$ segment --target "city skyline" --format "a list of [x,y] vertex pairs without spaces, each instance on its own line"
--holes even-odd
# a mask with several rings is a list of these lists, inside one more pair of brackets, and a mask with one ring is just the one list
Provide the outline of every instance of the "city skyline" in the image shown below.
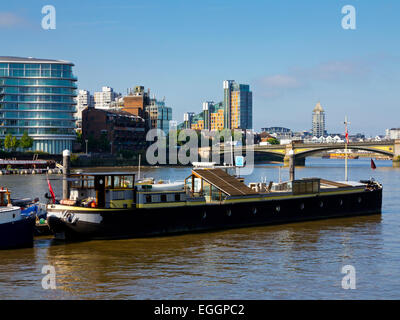
[[[398,122],[399,96],[396,90],[399,82],[399,43],[394,41],[399,23],[395,17],[400,5],[394,1],[362,3],[356,0],[353,4],[357,13],[357,30],[344,30],[341,26],[341,9],[348,2],[322,3],[314,0],[303,3],[253,1],[245,4],[233,1],[191,3],[154,1],[147,3],[117,1],[111,5],[104,1],[97,1],[95,5],[87,3],[52,1],[57,13],[57,26],[55,30],[42,30],[41,25],[41,7],[47,3],[23,1],[25,9],[20,9],[21,4],[8,3],[0,10],[0,30],[4,39],[3,56],[31,56],[39,58],[68,60],[74,63],[79,88],[95,92],[103,86],[109,86],[122,93],[136,85],[148,86],[157,97],[166,96],[168,103],[174,110],[174,120],[182,121],[184,112],[200,109],[204,101],[220,101],[220,84],[223,79],[235,79],[240,83],[247,83],[252,87],[254,116],[253,126],[258,132],[262,127],[275,126],[289,127],[294,130],[311,130],[309,111],[320,100],[329,118],[327,132],[343,132],[343,119],[346,114],[352,121],[350,132],[361,132],[372,136],[385,134],[385,129],[400,126]],[[138,13],[151,12],[151,24],[146,19],[150,16]],[[233,31],[225,32],[230,25]],[[242,23],[235,25],[236,20]]]

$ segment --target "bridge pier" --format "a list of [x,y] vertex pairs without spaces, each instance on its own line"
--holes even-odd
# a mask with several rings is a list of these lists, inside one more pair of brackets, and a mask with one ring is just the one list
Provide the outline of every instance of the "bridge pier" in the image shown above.
[[[295,156],[295,160],[294,162],[295,166],[305,166],[305,158],[296,158]],[[289,167],[290,156],[289,158],[289,156],[285,156],[284,159],[284,167]]]
[[400,167],[400,139],[396,139],[395,141],[394,139],[394,155],[392,161],[393,168],[394,167]]
[[[284,162],[284,167],[289,167],[290,159],[290,153],[292,149],[294,152],[294,146],[293,142],[291,143],[286,145],[285,151]],[[303,157],[300,158],[293,155],[294,157],[294,162],[295,166],[305,166],[305,158]]]

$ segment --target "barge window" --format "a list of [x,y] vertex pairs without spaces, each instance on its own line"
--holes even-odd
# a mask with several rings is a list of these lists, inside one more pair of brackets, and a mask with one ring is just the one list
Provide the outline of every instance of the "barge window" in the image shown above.
[[161,202],[167,202],[167,196],[164,194],[162,194],[161,197]]
[[83,188],[87,188],[88,189],[94,188],[94,179],[95,178],[91,177],[84,176],[82,180],[82,184]]
[[175,194],[175,201],[180,201],[180,194]]
[[151,202],[152,198],[151,195],[146,195],[146,203],[151,203],[152,201]]
[[112,188],[113,186],[113,177],[111,176],[106,176],[106,180],[105,187],[108,188]]
[[133,176],[115,176],[114,179],[114,188],[133,188]]

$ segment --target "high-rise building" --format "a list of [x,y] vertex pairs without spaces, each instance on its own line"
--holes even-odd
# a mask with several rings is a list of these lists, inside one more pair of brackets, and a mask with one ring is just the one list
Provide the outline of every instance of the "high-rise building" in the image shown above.
[[249,85],[236,83],[234,80],[226,80],[223,82],[224,96],[223,106],[224,110],[224,128],[229,129],[252,129],[252,93],[250,89]]
[[101,92],[95,92],[94,95],[95,108],[100,109],[104,109],[106,110],[111,108],[111,105],[113,101],[117,98],[118,94],[110,87],[104,86]]
[[192,127],[192,121],[195,114],[194,112],[186,112],[185,114],[184,112],[183,122],[176,128],[181,129],[191,129]]
[[316,137],[320,137],[326,135],[325,126],[325,112],[320,103],[321,102],[318,102],[315,107],[313,111],[312,120],[312,135]]
[[32,150],[47,152],[53,154],[60,154],[64,149],[72,150],[72,144],[76,137],[75,130],[75,119],[73,115],[76,111],[76,83],[77,79],[72,72],[73,63],[66,61],[58,60],[12,57],[0,57],[0,139],[4,139],[6,135],[10,134],[19,138],[26,132],[33,138]]
[[168,135],[169,127],[169,123],[172,119],[172,108],[166,106],[164,101],[159,101],[154,98],[150,100],[150,105],[146,106],[145,111],[147,116],[148,122],[148,129],[159,129],[163,130]]
[[225,128],[230,129],[252,129],[252,94],[249,85],[239,84],[232,80],[227,80],[223,82],[224,92],[224,98],[223,102],[215,103],[212,101],[207,101],[203,102],[203,110],[200,114],[188,113],[184,114],[184,122],[179,125],[178,128],[188,128],[196,130],[221,130]]
[[392,128],[390,129],[386,129],[386,134],[385,138],[388,139],[400,139],[400,128]]
[[76,113],[74,114],[76,121],[76,128],[81,131],[82,125],[82,111],[86,108],[90,107],[88,108],[94,107],[94,98],[90,93],[89,91],[85,90],[79,90],[78,96],[76,98],[76,104],[77,102],[76,109]]

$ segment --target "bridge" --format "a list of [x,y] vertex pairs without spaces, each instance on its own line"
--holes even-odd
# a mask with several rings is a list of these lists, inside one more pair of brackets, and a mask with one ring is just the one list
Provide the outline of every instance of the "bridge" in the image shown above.
[[[345,143],[312,143],[306,144],[294,141],[292,143],[284,145],[267,145],[263,146],[257,145],[252,146],[256,157],[257,154],[269,154],[273,156],[288,165],[289,157],[289,151],[294,150],[296,164],[301,165],[305,165],[305,158],[324,151],[339,149],[345,149]],[[351,142],[347,145],[347,149],[368,151],[388,156],[392,158],[394,168],[395,167],[400,167],[400,139],[395,140],[376,141],[360,142]],[[235,152],[245,154],[249,147],[240,147],[237,146],[233,148]],[[228,150],[224,151],[224,147],[221,146],[220,153],[228,152]],[[225,147],[227,149],[231,147]]]

